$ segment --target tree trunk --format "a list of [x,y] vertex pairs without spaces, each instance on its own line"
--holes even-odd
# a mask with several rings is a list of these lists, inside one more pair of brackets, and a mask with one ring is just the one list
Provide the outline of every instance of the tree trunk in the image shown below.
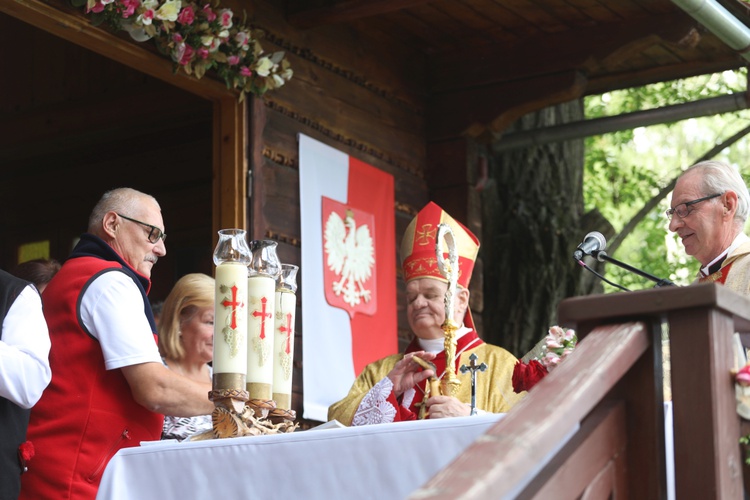
[[[564,298],[591,292],[601,284],[572,260],[572,254],[588,230],[596,229],[610,236],[614,231],[598,212],[583,214],[583,192],[584,140],[574,140],[563,143],[555,143],[491,155],[489,159],[489,181],[482,192],[483,228],[481,255],[484,267],[484,285],[483,338],[487,342],[505,347],[517,356],[522,356],[546,335],[549,326],[555,324],[558,303]],[[511,130],[529,130],[583,119],[582,101],[573,101],[526,115],[512,126]]]

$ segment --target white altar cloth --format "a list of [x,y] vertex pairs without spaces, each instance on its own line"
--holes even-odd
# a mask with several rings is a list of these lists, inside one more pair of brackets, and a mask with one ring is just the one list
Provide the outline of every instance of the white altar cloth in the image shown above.
[[314,430],[278,435],[247,437],[194,442],[162,441],[120,450],[109,463],[102,478],[97,500],[198,499],[228,498],[383,499],[402,499],[425,483],[504,415],[490,414],[470,417],[404,422],[357,427]]

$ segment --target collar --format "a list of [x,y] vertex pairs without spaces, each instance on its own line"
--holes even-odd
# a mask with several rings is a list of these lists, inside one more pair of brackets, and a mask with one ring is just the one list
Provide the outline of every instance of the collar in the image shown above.
[[[432,353],[436,353],[444,351],[445,347],[444,340],[443,338],[433,339],[425,339],[417,338],[421,350]],[[457,330],[456,335],[456,341],[472,330],[466,326],[462,325],[462,327]]]
[[734,239],[730,246],[708,264],[700,269],[700,277],[706,277],[718,271],[727,257],[729,255],[741,245],[750,240],[750,239],[742,230]]
[[129,273],[133,279],[137,281],[143,289],[145,296],[150,291],[151,283],[150,279],[141,274],[131,266],[108,244],[104,240],[93,234],[89,233],[84,233],[68,258],[85,257],[93,257],[116,262],[123,266]]

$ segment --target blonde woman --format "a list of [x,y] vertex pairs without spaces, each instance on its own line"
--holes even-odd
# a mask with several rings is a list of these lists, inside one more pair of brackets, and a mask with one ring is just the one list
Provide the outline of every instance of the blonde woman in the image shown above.
[[[214,279],[206,274],[194,273],[183,276],[176,284],[164,302],[159,325],[159,349],[165,364],[169,369],[197,382],[211,384],[212,368],[208,363],[212,360],[213,349],[214,301]],[[165,417],[162,439],[172,439],[183,440],[191,435],[212,429],[211,415],[204,415],[195,417]]]

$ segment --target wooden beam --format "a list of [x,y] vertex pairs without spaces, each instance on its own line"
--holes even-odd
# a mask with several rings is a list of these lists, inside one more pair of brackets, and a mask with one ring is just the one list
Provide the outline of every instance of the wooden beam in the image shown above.
[[[630,22],[600,24],[588,29],[578,29],[546,35],[527,40],[515,46],[504,44],[495,44],[448,54],[440,54],[430,61],[431,75],[427,80],[433,82],[432,92],[437,92],[530,78],[540,75],[576,69],[581,70],[592,67],[623,48],[645,38],[676,43],[689,32],[696,22],[686,15],[676,12],[675,14],[658,16],[642,19],[634,19]],[[591,40],[598,40],[593,45]]]
[[[235,228],[246,229],[247,197],[247,112],[246,103],[232,98],[225,98],[214,104],[214,165],[213,226],[216,231],[225,228]],[[214,243],[219,237],[214,234]]]
[[694,61],[671,65],[655,67],[637,71],[621,72],[614,72],[590,78],[586,91],[587,95],[601,94],[609,91],[642,86],[650,84],[672,80],[742,68],[748,63],[738,55],[704,61]]
[[249,132],[250,142],[247,155],[250,159],[250,172],[252,183],[251,201],[252,213],[248,216],[251,226],[248,233],[249,239],[266,239],[266,231],[269,225],[264,215],[263,207],[266,201],[266,192],[268,187],[264,185],[265,163],[263,153],[264,143],[263,134],[267,121],[266,107],[262,100],[254,98],[249,100],[248,105],[251,111],[251,121],[249,125]]
[[586,88],[586,78],[580,73],[573,70],[556,74],[540,76],[532,79],[500,83],[472,89],[464,89],[442,93],[433,97],[427,107],[427,141],[442,141],[465,135],[479,138],[489,131],[495,134],[500,133],[521,116],[535,110],[551,105],[572,100],[582,96]]
[[429,2],[431,0],[349,0],[322,7],[302,7],[295,9],[289,8],[287,14],[287,21],[297,29],[306,29],[323,25],[341,23],[349,23],[364,18],[383,14],[421,5]]

